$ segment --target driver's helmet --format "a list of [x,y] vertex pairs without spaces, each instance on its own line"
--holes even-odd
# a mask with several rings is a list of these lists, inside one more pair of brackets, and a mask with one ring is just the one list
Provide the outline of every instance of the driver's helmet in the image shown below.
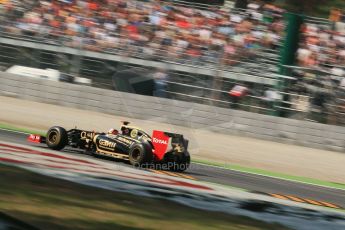
[[108,134],[118,135],[116,134],[118,134],[118,130],[114,129],[110,129],[108,132]]

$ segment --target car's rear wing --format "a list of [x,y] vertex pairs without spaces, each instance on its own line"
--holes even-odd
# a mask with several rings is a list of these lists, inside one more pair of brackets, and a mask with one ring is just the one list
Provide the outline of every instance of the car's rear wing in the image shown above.
[[187,150],[189,142],[187,138],[186,140],[182,134],[178,134],[174,133],[164,132],[165,134],[166,135],[172,138],[171,143],[173,145],[179,144],[180,145],[185,149],[183,150]]
[[163,160],[164,156],[168,149],[169,141],[171,144],[172,150],[179,152],[182,152],[187,151],[188,145],[188,140],[183,137],[183,135],[179,134],[166,132],[162,131],[154,130],[152,136],[152,143],[154,147],[154,153],[158,160]]

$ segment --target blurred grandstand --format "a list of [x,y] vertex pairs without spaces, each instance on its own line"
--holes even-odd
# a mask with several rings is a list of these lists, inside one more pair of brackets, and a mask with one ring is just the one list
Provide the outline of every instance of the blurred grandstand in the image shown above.
[[330,123],[339,123],[344,124],[345,114],[345,26],[345,17],[339,17],[342,19],[335,22],[329,20],[317,18],[307,17],[302,27],[299,49],[297,50],[296,59],[298,67],[286,67],[290,69],[290,76],[296,77],[294,91],[300,95],[306,96],[310,98],[306,106],[311,108],[305,108],[307,111],[313,110],[325,115],[325,122]]
[[[325,20],[309,18],[306,24],[297,58],[300,68],[285,66],[291,71],[289,76],[279,75],[279,53],[283,42],[285,26],[283,16],[284,10],[270,4],[249,4],[247,10],[235,9],[226,5],[209,5],[179,1],[159,1],[149,0],[143,1],[105,0],[93,1],[71,0],[54,0],[46,1],[28,0],[22,1],[2,0],[0,6],[0,64],[4,70],[14,65],[56,69],[66,74],[92,79],[94,86],[152,95],[155,82],[165,93],[156,95],[201,103],[211,103],[217,106],[229,107],[233,103],[228,94],[230,90],[239,85],[249,88],[249,93],[238,104],[237,108],[253,112],[269,114],[277,113],[284,116],[328,122],[328,120],[310,117],[310,110],[327,117],[336,110],[342,117],[340,95],[344,95],[342,89],[338,86],[343,78],[343,73],[334,78],[334,67],[339,74],[344,68],[344,34],[332,35],[333,24]],[[316,89],[309,86],[315,84],[304,79],[306,75],[322,76]],[[334,109],[327,109],[323,103],[313,103],[327,98]],[[131,74],[126,81],[120,81],[123,71],[130,70]],[[325,92],[321,100],[311,99],[320,97],[318,91]],[[315,34],[320,37],[319,44],[315,45]],[[319,56],[315,57],[319,50],[325,51]],[[284,81],[284,87],[275,87]],[[141,90],[144,86],[153,90]],[[135,85],[138,81],[146,83]]]
[[15,1],[4,9],[4,14],[2,22],[2,31],[4,36],[8,36],[56,45],[107,53],[141,58],[147,60],[169,61],[183,64],[204,65],[216,65],[222,57],[225,61],[226,66],[233,66],[256,56],[258,50],[271,49],[275,50],[280,42],[283,29],[280,10],[263,7],[263,13],[259,13],[256,9],[246,12],[234,11],[230,9],[213,8],[208,6],[194,8],[182,2],[172,4],[156,1],[145,2],[137,1],[63,1],[30,1],[30,3]]

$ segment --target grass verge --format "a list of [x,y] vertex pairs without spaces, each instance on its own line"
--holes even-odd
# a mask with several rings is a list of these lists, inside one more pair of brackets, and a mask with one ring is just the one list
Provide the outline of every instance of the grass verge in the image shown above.
[[278,224],[271,224],[255,220],[247,217],[230,215],[218,212],[212,212],[196,209],[166,200],[156,199],[138,196],[95,188],[45,176],[14,167],[0,165],[0,185],[0,211],[15,218],[40,229],[105,229],[191,229],[200,229],[259,230],[264,229],[281,230],[288,229]]
[[12,131],[21,132],[29,134],[38,134],[42,136],[45,136],[46,134],[45,132],[34,130],[23,128],[18,127],[6,124],[1,124],[0,122],[0,128],[3,129]]
[[235,165],[225,164],[203,160],[197,159],[193,159],[193,162],[196,163],[203,164],[211,166],[220,167],[226,169],[242,172],[267,176],[276,178],[281,179],[298,182],[317,185],[327,187],[345,190],[345,184],[324,181],[316,179],[304,177],[287,175],[287,174],[272,172],[265,170],[246,167]]

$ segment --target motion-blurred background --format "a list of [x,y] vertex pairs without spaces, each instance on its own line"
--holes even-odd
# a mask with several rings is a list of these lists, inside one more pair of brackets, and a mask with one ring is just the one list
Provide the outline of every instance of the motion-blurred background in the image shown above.
[[243,110],[252,112],[339,125],[345,125],[345,26],[344,5],[343,1],[251,1],[247,0],[229,1],[160,1],[148,0],[144,1],[102,0],[52,0],[48,1],[28,0],[0,0],[0,62],[1,70],[20,75],[94,86],[102,88],[147,95],[170,98]]

